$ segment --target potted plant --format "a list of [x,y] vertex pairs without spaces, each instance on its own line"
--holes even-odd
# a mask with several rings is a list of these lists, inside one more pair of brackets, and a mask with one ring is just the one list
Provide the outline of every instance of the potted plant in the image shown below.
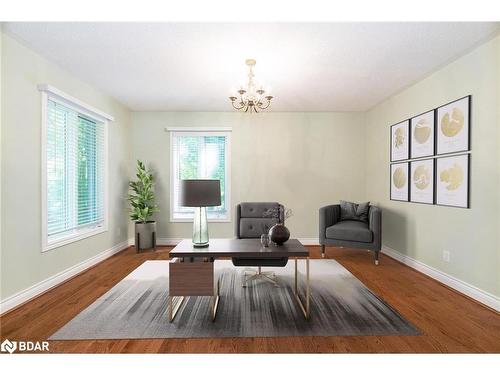
[[153,176],[151,172],[147,170],[143,162],[137,159],[137,181],[129,181],[129,187],[131,191],[128,196],[128,200],[131,206],[130,218],[135,222],[135,246],[137,251],[144,249],[152,248],[156,246],[156,221],[149,220],[154,213],[159,212],[157,205],[154,203],[153,180]]

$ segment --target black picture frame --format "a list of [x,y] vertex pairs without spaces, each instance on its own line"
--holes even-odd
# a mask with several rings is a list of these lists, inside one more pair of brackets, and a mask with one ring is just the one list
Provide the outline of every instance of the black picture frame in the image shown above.
[[417,204],[434,205],[436,204],[436,158],[432,157],[427,157],[429,158],[416,159],[409,162],[410,166],[409,167],[409,181],[412,181],[412,164],[424,161],[428,161],[431,160],[432,162],[432,169],[433,167],[432,174],[433,183],[432,196],[432,203],[416,201],[412,200],[411,194],[412,192],[412,184],[413,183],[409,182],[409,202]]
[[[411,159],[410,158],[411,152],[410,148],[411,144],[409,136],[410,134],[410,120],[409,118],[404,120],[390,126],[390,147],[389,152],[390,158],[390,162],[398,162]],[[407,154],[405,158],[399,159],[393,159],[392,153],[393,141],[393,130],[392,132],[393,127],[397,126],[403,124],[401,123],[406,123],[407,145]]]
[[[402,161],[404,162],[399,162],[391,163],[389,166],[389,187],[390,185],[389,196],[390,200],[395,201],[404,202],[408,202],[410,198],[410,183],[409,185],[410,162],[408,161]],[[392,196],[392,167],[400,164],[406,164],[406,171],[407,181],[406,185],[407,193],[407,198],[406,200],[402,199],[393,199]]]
[[[436,155],[437,141],[436,142],[437,132],[437,108],[435,108],[421,113],[414,116],[409,119],[409,130],[410,134],[409,145],[409,159],[414,159],[427,158],[432,157]],[[415,156],[413,155],[414,149],[412,142],[413,142],[413,125],[414,119],[426,114],[433,112],[433,119],[432,130],[433,140],[432,149],[431,153],[425,155]],[[392,130],[391,133],[392,135]]]
[[[437,157],[435,159],[435,169],[434,167],[435,172],[434,181],[435,179],[434,187],[435,191],[434,193],[435,201],[435,205],[439,206],[466,209],[470,209],[470,198],[471,176],[471,153],[457,153],[459,154],[454,154]],[[438,160],[443,159],[455,157],[459,157],[462,156],[467,156],[467,172],[466,177],[467,179],[466,190],[467,188],[466,206],[461,206],[445,204],[440,204],[438,200],[438,191],[437,193],[438,185]]]
[[[472,103],[472,95],[467,95],[460,98],[449,102],[440,106],[435,109],[435,116],[436,120],[435,129],[435,155],[438,156],[448,155],[466,152],[469,152],[471,149],[471,137]],[[467,144],[465,149],[456,150],[445,152],[439,153],[439,141],[440,137],[439,126],[439,119],[438,115],[439,113],[439,109],[467,98],[468,113],[467,118]]]

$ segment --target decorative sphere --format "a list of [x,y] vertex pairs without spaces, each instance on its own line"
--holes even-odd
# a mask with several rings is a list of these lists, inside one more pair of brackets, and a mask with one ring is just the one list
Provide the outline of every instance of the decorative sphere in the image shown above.
[[269,235],[271,239],[272,242],[279,246],[283,244],[285,242],[290,238],[290,232],[287,227],[280,223],[278,223],[271,227],[269,231]]

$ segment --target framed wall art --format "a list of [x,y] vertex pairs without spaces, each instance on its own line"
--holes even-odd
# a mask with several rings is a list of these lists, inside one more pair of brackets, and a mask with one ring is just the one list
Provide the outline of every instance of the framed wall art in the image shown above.
[[391,148],[390,152],[391,158],[391,162],[409,159],[409,120],[390,126],[391,132]]
[[434,140],[435,136],[435,111],[431,110],[420,115],[413,117],[410,121],[410,140],[411,158],[416,158],[433,156],[435,151],[435,144]]
[[470,111],[471,95],[465,97],[452,102],[437,108],[436,150],[437,155],[466,151],[470,150]]
[[390,199],[398,201],[408,201],[409,195],[409,186],[408,181],[409,169],[409,165],[408,161],[403,163],[395,163],[390,165]]
[[434,159],[423,159],[410,162],[410,201],[416,203],[434,204]]
[[436,204],[446,206],[469,208],[470,155],[468,154],[442,157],[436,159]]

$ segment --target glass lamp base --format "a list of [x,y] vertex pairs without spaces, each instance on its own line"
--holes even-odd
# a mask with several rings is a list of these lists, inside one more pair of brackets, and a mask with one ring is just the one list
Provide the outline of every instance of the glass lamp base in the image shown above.
[[209,245],[208,241],[207,243],[197,243],[193,242],[193,247],[197,248],[201,248],[208,247]]
[[192,242],[194,247],[207,247],[209,244],[208,227],[207,222],[206,207],[196,207],[195,210],[193,226],[193,233]]

